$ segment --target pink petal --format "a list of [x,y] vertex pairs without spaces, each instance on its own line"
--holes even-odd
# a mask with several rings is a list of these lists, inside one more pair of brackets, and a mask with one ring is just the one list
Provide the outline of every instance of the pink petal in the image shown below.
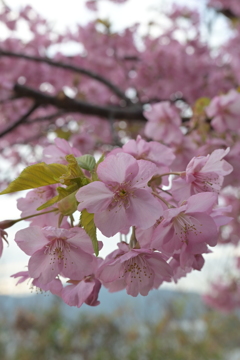
[[138,160],[139,170],[137,174],[133,180],[131,181],[131,185],[132,187],[143,188],[148,188],[147,184],[150,179],[159,172],[156,165],[148,161],[144,160]]
[[185,212],[187,213],[198,212],[205,212],[210,213],[213,207],[213,206],[217,204],[218,195],[216,193],[210,192],[204,192],[197,194],[190,197],[187,201],[187,207]]
[[138,172],[138,164],[136,159],[130,155],[125,153],[120,152],[115,155],[111,155],[106,158],[102,163],[100,163],[97,169],[97,173],[100,180],[106,183],[121,183],[132,180]]
[[[152,241],[152,247],[156,249],[161,250],[162,249],[162,245],[166,243],[172,239],[175,233],[174,228],[172,223],[168,224],[165,226],[164,222],[163,222],[156,228],[153,234]],[[170,252],[172,252],[176,249],[172,249],[172,251]]]
[[101,211],[106,209],[111,202],[114,195],[113,192],[108,189],[105,185],[105,184],[99,181],[95,181],[95,182],[89,184],[79,189],[79,190],[76,195],[76,199],[79,201],[78,210],[81,211],[85,209],[91,213],[93,213]]
[[134,190],[134,196],[130,198],[130,206],[126,210],[128,220],[132,226],[137,226],[142,229],[146,229],[150,227],[155,224],[156,220],[163,214],[163,209],[161,203],[149,192],[145,190],[139,189]]
[[116,233],[121,232],[125,233],[127,228],[128,228],[132,225],[129,221],[128,216],[124,207],[122,206],[120,207],[116,207],[110,210],[106,210],[95,214],[94,219],[94,221],[97,227],[105,236],[110,237],[116,234]]
[[104,263],[99,270],[98,276],[100,280],[107,283],[110,282],[121,279],[120,276],[120,271],[122,264],[119,262],[118,262],[113,265],[106,265],[105,267]]
[[94,282],[88,282],[82,281],[79,284],[75,285],[69,285],[65,287],[62,291],[62,298],[64,301],[66,303],[70,306],[76,306],[80,308],[92,292],[95,284]]
[[227,161],[223,160],[222,159],[229,153],[230,149],[230,148],[225,149],[227,150],[219,149],[218,149],[212,152],[206,163],[202,168],[202,172],[215,172],[220,175],[224,176],[232,172],[233,168]]
[[63,263],[58,263],[58,261],[53,262],[52,256],[48,253],[46,253],[46,249],[44,247],[43,249],[36,251],[31,257],[29,261],[28,267],[29,271],[29,276],[33,278],[38,278],[39,282],[39,284],[45,285],[52,281],[52,280],[56,278],[60,271],[63,266]]
[[[85,231],[81,228],[72,228],[71,231],[73,235],[71,238],[68,238],[67,242],[70,244],[74,245],[81,249],[85,252],[92,254],[93,254],[94,251],[91,239],[90,238]],[[75,236],[74,234],[75,232]]]
[[71,247],[70,249],[66,249],[64,252],[64,265],[61,270],[61,274],[64,276],[69,278],[73,280],[77,280],[81,279],[85,276],[91,274],[96,267],[95,260],[96,262],[96,257],[89,254],[85,252],[78,248],[75,248]]
[[41,227],[33,226],[28,227],[28,228],[20,230],[16,233],[15,240],[17,244],[27,255],[31,255],[35,253],[38,250],[42,249],[45,245],[49,243],[49,242],[43,234]]
[[58,279],[54,279],[50,282],[45,285],[41,284],[39,280],[40,279],[34,279],[32,283],[34,286],[38,287],[44,291],[50,291],[52,294],[60,296],[63,287],[61,281]]
[[193,213],[190,215],[186,215],[190,218],[192,226],[192,230],[188,231],[187,232],[187,238],[190,243],[205,242],[209,244],[211,246],[215,246],[217,243],[218,237],[218,233],[216,225],[213,219],[208,215],[204,213]]

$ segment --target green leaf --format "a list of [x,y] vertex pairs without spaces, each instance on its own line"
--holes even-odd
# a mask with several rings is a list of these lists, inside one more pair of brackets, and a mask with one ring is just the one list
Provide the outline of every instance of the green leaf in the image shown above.
[[97,162],[95,167],[91,173],[92,175],[92,181],[98,181],[99,179],[97,174],[97,170],[98,166],[105,158],[105,154],[102,154],[98,161]]
[[68,155],[65,157],[68,162],[67,169],[67,171],[61,176],[60,181],[62,183],[66,185],[69,185],[73,183],[72,180],[76,180],[79,182],[79,186],[80,188],[80,183],[78,180],[78,179],[85,178],[85,176],[82,170],[79,165],[78,166],[77,159],[72,155]]
[[193,107],[193,111],[195,115],[203,115],[205,111],[205,108],[210,104],[211,100],[212,99],[205,97],[201,97],[203,98],[199,98],[195,103]]
[[96,164],[95,158],[91,155],[87,154],[76,158],[79,166],[84,169],[90,171],[91,171],[95,168]]
[[103,153],[97,162],[96,166],[97,165],[98,166],[102,161],[103,163],[103,161],[105,158],[105,154]]
[[81,213],[80,222],[81,225],[84,229],[91,239],[95,254],[96,254],[97,257],[99,253],[98,243],[96,233],[96,227],[94,221],[94,214],[88,213],[87,210],[83,210]]
[[65,188],[59,187],[56,189],[58,193],[59,194],[49,200],[45,203],[41,205],[41,206],[37,208],[38,211],[42,210],[48,207],[53,205],[61,200],[65,198],[77,190],[78,188],[77,184],[73,184]]
[[18,178],[11,182],[7,188],[0,193],[0,195],[24,190],[31,189],[53,184],[58,183],[61,176],[67,171],[67,165],[57,164],[53,163],[53,164],[40,163],[29,166],[22,171]]
[[62,215],[63,214],[65,216],[69,216],[73,214],[77,209],[78,203],[76,199],[76,192],[78,191],[76,191],[61,199],[58,203],[58,208]]

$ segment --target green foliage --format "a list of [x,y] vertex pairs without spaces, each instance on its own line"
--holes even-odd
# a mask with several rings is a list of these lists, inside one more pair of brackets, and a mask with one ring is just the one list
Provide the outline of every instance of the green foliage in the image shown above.
[[96,227],[94,221],[94,214],[88,213],[86,209],[84,209],[81,213],[80,224],[84,229],[89,236],[91,238],[95,254],[96,254],[97,257],[99,253],[98,244],[96,233]]
[[0,195],[25,190],[58,183],[61,176],[67,171],[67,166],[60,164],[50,164],[40,163],[29,166],[23,170],[19,176],[13,181],[9,185],[5,190],[0,193]]
[[91,171],[92,177],[92,181],[98,181],[99,179],[98,180],[97,169],[99,164],[105,159],[105,155],[103,153],[102,155],[97,162],[95,168]]
[[65,198],[74,194],[75,197],[76,191],[78,188],[77,184],[73,184],[65,188],[59,187],[56,189],[58,193],[58,195],[49,200],[45,203],[36,209],[39,211],[51,206]]
[[[85,314],[83,309],[79,310],[80,315],[72,320],[67,320],[62,315],[60,300],[56,301],[48,310],[37,313],[36,309],[28,310],[19,310],[13,322],[1,315],[0,330],[0,360],[30,360],[34,359],[49,360],[53,359],[64,360],[82,359],[87,360],[157,360],[161,359],[172,360],[221,360],[230,359],[230,352],[239,347],[240,318],[235,315],[223,315],[213,311],[206,313],[199,318],[184,320],[181,316],[180,311],[173,303],[166,306],[165,315],[159,319],[157,313],[155,322],[139,321],[134,316],[133,310],[124,308],[111,315]],[[188,306],[187,302],[184,306]]]
[[193,111],[195,115],[200,115],[205,114],[205,108],[210,104],[211,100],[212,99],[205,97],[201,97],[203,98],[199,98],[195,103],[193,107]]
[[86,178],[82,170],[78,164],[77,159],[72,155],[68,155],[65,157],[68,163],[67,167],[67,171],[61,176],[60,181],[62,183],[66,185],[70,185],[74,183],[77,183],[79,187],[80,187],[87,184],[82,182],[82,179],[86,179]]
[[84,169],[90,171],[94,170],[96,163],[95,158],[91,155],[87,154],[80,157],[77,157],[76,159],[79,166]]

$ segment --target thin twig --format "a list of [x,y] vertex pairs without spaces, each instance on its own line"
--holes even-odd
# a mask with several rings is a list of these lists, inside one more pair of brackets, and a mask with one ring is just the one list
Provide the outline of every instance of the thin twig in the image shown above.
[[126,101],[127,104],[131,104],[131,103],[130,99],[126,96],[124,92],[121,90],[114,84],[102,76],[92,71],[73,65],[55,61],[45,57],[45,58],[42,57],[32,56],[20,53],[17,53],[0,49],[0,56],[14,57],[36,62],[45,63],[51,66],[61,68],[67,70],[68,70],[88,76],[102,83],[110,89],[120,98]]
[[0,134],[0,138],[4,136],[16,128],[24,122],[39,106],[39,104],[38,103],[34,103],[34,105],[18,120],[12,124],[6,129],[1,133]]

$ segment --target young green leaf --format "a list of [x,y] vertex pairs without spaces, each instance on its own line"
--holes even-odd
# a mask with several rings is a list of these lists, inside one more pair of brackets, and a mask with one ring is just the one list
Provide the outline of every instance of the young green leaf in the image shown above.
[[95,158],[91,155],[87,154],[76,158],[79,166],[84,169],[90,171],[91,171],[95,168],[96,164]]
[[0,195],[30,189],[37,188],[43,186],[54,184],[59,182],[59,178],[67,171],[67,166],[60,164],[48,164],[41,162],[43,163],[36,164],[29,166],[23,170],[19,176],[15,180],[11,182],[7,188],[0,193]]
[[50,199],[39,207],[36,209],[39,211],[44,209],[50,206],[51,206],[56,203],[65,198],[77,190],[78,188],[77,184],[73,184],[65,188],[59,187],[56,189],[58,193],[59,194]]
[[83,210],[81,213],[80,222],[81,225],[89,236],[91,238],[95,254],[96,254],[97,257],[99,253],[98,243],[96,233],[96,227],[94,221],[94,214],[88,213],[87,210]]

